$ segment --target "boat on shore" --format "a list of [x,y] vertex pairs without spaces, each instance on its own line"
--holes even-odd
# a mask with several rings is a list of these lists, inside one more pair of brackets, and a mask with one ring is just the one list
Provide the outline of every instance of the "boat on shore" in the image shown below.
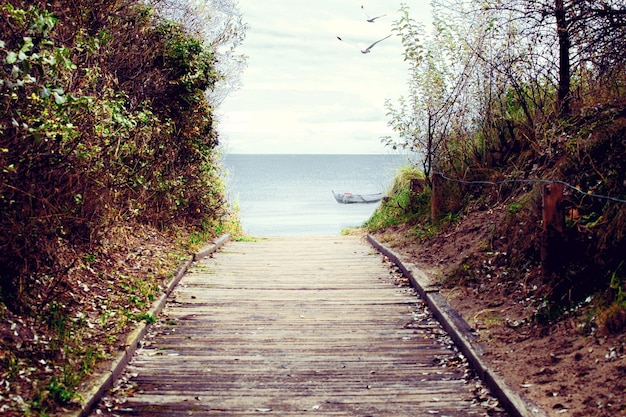
[[373,203],[378,202],[383,198],[383,193],[365,194],[354,194],[349,192],[339,193],[332,191],[335,199],[339,203],[343,204],[364,203]]

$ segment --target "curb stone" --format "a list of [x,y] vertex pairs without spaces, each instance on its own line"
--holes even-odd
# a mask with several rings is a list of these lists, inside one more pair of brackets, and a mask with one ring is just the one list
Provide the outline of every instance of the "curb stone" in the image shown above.
[[435,317],[439,321],[468,361],[479,377],[498,399],[503,407],[514,417],[548,417],[546,413],[537,406],[529,402],[508,386],[502,377],[496,374],[483,359],[484,353],[482,346],[477,342],[477,336],[473,333],[470,325],[462,318],[458,312],[452,309],[445,297],[441,294],[437,285],[433,284],[427,275],[414,264],[403,262],[400,256],[368,234],[367,239],[374,248],[389,258],[402,272],[410,281],[413,286],[431,309]]
[[[65,417],[87,417],[95,406],[101,399],[104,394],[113,384],[129,363],[141,341],[146,334],[150,325],[143,321],[127,335],[123,350],[101,374],[87,382],[78,392],[80,399],[80,409],[65,413]],[[230,234],[224,234],[186,259],[177,268],[172,279],[163,293],[147,313],[155,316],[159,315],[165,306],[166,300],[193,263],[198,261],[210,255],[230,240]]]

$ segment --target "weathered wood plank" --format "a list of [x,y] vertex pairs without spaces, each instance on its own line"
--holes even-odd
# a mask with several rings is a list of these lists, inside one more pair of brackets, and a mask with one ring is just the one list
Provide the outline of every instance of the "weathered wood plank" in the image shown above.
[[367,244],[355,237],[327,238],[276,238],[254,242],[231,242],[219,253],[195,265],[175,290],[161,319],[137,353],[127,373],[128,383],[122,385],[116,397],[107,399],[99,408],[100,415],[182,416],[195,415],[245,416],[269,414],[284,416],[366,416],[393,417],[422,415],[467,416],[504,415],[501,411],[478,405],[472,392],[475,382],[467,379],[465,365],[446,335],[411,289],[395,285],[399,277],[390,265]]

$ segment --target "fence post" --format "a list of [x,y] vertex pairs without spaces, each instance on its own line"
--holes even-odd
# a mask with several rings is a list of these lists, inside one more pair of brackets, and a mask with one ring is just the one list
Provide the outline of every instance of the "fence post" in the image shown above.
[[415,211],[417,204],[417,196],[423,191],[425,184],[425,178],[411,178],[410,183],[409,202],[411,211]]
[[443,188],[442,179],[438,173],[433,173],[432,178],[431,212],[431,219],[434,224],[439,218],[443,204]]
[[541,245],[541,260],[544,272],[549,274],[554,271],[561,257],[564,248],[563,235],[565,227],[565,214],[563,200],[563,184],[559,183],[552,183],[543,185],[542,195],[543,225],[543,233]]
[[410,179],[410,192],[414,194],[418,194],[422,192],[424,187],[425,181],[425,179],[421,178],[414,178]]

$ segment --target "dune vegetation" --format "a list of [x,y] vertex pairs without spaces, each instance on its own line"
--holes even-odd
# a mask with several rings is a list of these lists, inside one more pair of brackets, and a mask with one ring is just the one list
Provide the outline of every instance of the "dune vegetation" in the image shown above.
[[[503,372],[547,409],[581,416],[622,414],[626,407],[623,364],[626,323],[626,56],[626,9],[621,1],[453,1],[435,0],[434,5],[434,30],[429,32],[413,19],[408,5],[394,29],[403,40],[411,70],[406,95],[387,104],[390,123],[398,134],[398,139],[384,138],[389,147],[409,149],[419,154],[424,182],[400,181],[367,224],[368,229],[437,278],[453,304],[475,328]],[[529,350],[537,360],[528,362]]]
[[136,1],[132,0],[52,2],[5,0],[0,1],[0,262],[0,411],[6,415],[49,415],[61,407],[72,408],[79,384],[102,362],[114,356],[133,322],[154,320],[146,313],[174,272],[177,264],[203,243],[224,232],[237,230],[237,219],[231,216],[226,199],[212,102],[218,99],[220,89],[227,89],[242,61],[233,52],[246,30],[232,2]]

